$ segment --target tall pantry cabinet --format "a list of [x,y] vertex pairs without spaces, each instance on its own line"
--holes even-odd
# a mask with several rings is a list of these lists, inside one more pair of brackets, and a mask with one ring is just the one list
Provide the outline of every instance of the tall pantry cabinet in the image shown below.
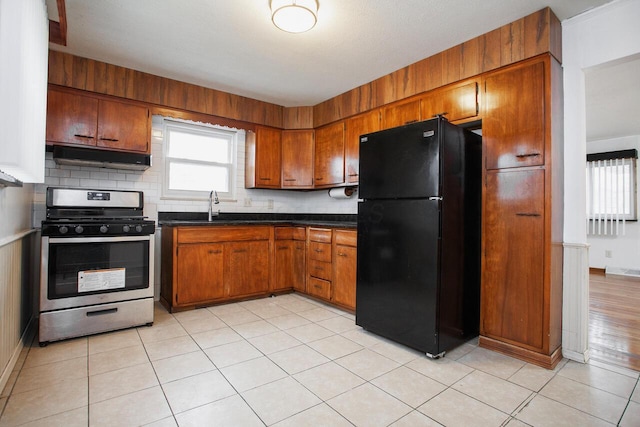
[[561,360],[562,261],[562,241],[563,213],[561,69],[559,64],[551,55],[542,55],[486,75],[484,82],[484,112],[482,128],[484,146],[483,193],[482,272],[480,346],[498,351],[550,369]]

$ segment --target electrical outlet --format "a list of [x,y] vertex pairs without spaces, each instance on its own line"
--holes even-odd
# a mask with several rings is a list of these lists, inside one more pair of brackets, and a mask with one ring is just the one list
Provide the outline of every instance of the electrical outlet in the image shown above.
[[267,202],[267,209],[274,209],[274,200],[272,199],[268,199]]
[[605,250],[605,257],[608,258],[612,258],[612,251],[610,250]]
[[250,198],[245,198],[244,201],[244,207],[251,207],[252,205],[252,199]]

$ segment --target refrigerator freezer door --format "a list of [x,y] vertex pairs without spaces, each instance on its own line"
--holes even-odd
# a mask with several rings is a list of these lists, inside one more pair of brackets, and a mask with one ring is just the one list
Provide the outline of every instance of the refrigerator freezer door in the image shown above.
[[360,202],[358,208],[358,251],[356,309],[356,324],[372,332],[421,351],[435,355],[439,353],[437,330],[437,306],[439,275],[439,201],[421,200],[377,200]]
[[422,198],[432,196],[439,196],[440,156],[439,119],[434,119],[361,136],[360,147],[360,163],[359,198],[366,199]]

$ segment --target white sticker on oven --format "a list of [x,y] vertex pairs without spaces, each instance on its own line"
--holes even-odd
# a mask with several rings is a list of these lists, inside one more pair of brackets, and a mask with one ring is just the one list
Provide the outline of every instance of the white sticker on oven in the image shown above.
[[124,288],[125,286],[125,268],[116,268],[112,269],[78,271],[78,292],[89,292],[113,289]]

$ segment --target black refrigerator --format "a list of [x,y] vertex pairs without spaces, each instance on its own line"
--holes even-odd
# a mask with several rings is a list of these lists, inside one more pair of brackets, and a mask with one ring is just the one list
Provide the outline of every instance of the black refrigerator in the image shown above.
[[359,182],[356,311],[356,324],[371,332],[426,353],[429,357],[439,357],[479,333],[481,204],[481,136],[449,123],[445,118],[438,118],[364,135],[360,139],[360,172]]

